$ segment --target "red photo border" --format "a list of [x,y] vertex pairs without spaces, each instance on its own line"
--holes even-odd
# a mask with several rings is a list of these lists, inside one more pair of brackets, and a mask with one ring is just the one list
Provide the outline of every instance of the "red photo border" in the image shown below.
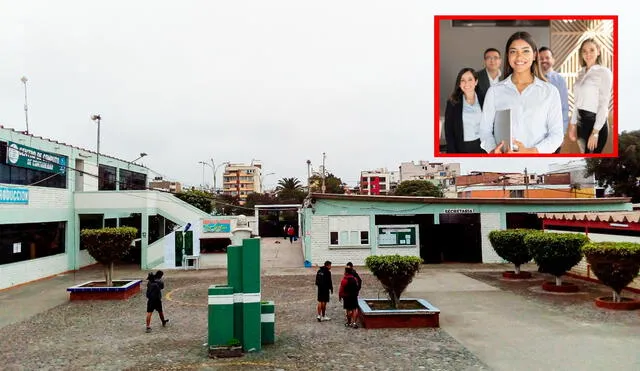
[[[618,15],[613,15],[434,15],[434,22],[434,82],[434,157],[494,157],[498,158],[537,157],[569,158],[573,157],[584,158],[607,158],[618,157],[618,43]],[[527,154],[520,153],[498,154],[452,154],[440,152],[440,26],[440,20],[511,20],[511,19],[534,20],[564,20],[568,19],[585,20],[613,20],[613,79],[612,90],[613,108],[612,141],[613,153],[605,154]]]

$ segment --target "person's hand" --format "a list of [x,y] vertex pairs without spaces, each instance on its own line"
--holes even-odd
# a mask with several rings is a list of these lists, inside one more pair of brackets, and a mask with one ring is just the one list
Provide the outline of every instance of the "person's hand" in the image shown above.
[[587,147],[590,151],[594,151],[595,147],[596,148],[598,141],[598,134],[596,134],[592,133],[589,137],[587,144]]
[[515,150],[512,152],[521,153],[538,153],[538,152],[537,148],[533,147],[529,148],[525,147],[525,145],[520,141],[514,139],[513,142],[514,145],[517,146],[518,150],[516,152]]
[[568,138],[573,142],[575,142],[577,139],[577,125],[575,124],[569,124],[568,131]]
[[[502,141],[489,153],[500,154],[504,152],[502,152],[504,145],[504,141]],[[508,150],[507,151],[508,153]]]

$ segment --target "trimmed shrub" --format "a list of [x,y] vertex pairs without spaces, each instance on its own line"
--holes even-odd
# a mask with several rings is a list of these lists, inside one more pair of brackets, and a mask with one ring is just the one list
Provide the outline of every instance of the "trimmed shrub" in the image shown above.
[[88,253],[98,262],[104,266],[105,279],[107,286],[112,286],[113,267],[113,263],[126,256],[131,246],[132,241],[136,238],[137,233],[137,229],[133,227],[120,227],[118,228],[86,229],[81,231],[80,237],[84,246],[86,246]]
[[587,261],[591,265],[591,269],[601,282],[609,287],[613,290],[613,302],[621,302],[620,292],[637,277],[640,270],[640,244],[627,242],[593,242],[584,245],[582,249]]
[[540,231],[536,231],[528,234],[524,239],[524,243],[531,252],[534,260],[539,267],[539,272],[553,274],[556,278],[556,286],[562,286],[561,276],[582,260],[582,246],[590,241],[585,235],[570,233],[547,233]]
[[524,243],[524,237],[535,230],[525,229],[511,229],[509,230],[494,230],[489,233],[489,239],[495,251],[501,258],[514,264],[516,274],[520,274],[520,266],[529,262],[533,259],[530,251]]
[[391,302],[392,308],[397,308],[401,295],[409,284],[411,283],[416,273],[419,271],[420,265],[423,261],[420,257],[410,256],[401,256],[396,254],[383,256],[373,255],[366,258],[365,265],[381,283]]

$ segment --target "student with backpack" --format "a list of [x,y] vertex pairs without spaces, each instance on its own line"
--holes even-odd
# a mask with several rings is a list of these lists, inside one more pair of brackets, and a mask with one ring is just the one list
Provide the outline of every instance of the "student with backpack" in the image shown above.
[[[352,270],[352,274],[355,278],[358,284],[358,294],[362,286],[362,279],[354,268],[352,262],[348,262],[345,266],[349,268]],[[358,318],[359,314],[359,306],[356,306],[355,310],[354,308],[355,314],[355,318]],[[348,323],[350,322],[348,316],[346,322]]]
[[345,309],[347,321],[345,324],[346,327],[358,328],[358,310],[357,312],[358,304],[358,296],[360,288],[359,287],[358,281],[353,274],[353,269],[346,266],[345,273],[340,284],[339,297],[343,304],[343,308]]
[[164,283],[162,279],[163,275],[163,271],[159,271],[155,274],[150,272],[147,279],[148,280],[147,287],[146,296],[148,300],[147,303],[146,326],[146,332],[151,332],[150,322],[154,309],[158,312],[163,327],[165,327],[169,320],[164,318],[164,315],[162,305],[162,289],[164,289]]

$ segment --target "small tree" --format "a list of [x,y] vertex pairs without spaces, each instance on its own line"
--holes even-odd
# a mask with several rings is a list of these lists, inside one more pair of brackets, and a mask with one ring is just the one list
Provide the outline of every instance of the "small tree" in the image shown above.
[[532,230],[524,229],[512,229],[510,230],[497,230],[489,232],[489,239],[494,249],[499,256],[515,265],[515,274],[520,274],[520,266],[527,263],[533,259],[530,251],[524,243],[524,238],[527,234],[532,232]]
[[121,227],[117,228],[87,229],[81,231],[80,236],[89,253],[93,258],[104,266],[105,279],[107,286],[113,286],[113,266],[114,262],[124,257],[127,253],[131,246],[132,241],[136,238],[137,233],[137,229],[132,227]]
[[425,180],[408,180],[400,183],[394,193],[394,195],[399,196],[406,196],[429,197],[443,197],[443,193],[442,189],[430,182]]
[[211,194],[203,191],[197,190],[187,190],[187,191],[174,194],[174,196],[178,198],[207,213],[211,213],[213,209],[212,201],[215,197]]
[[613,302],[621,302],[621,291],[637,276],[640,270],[640,244],[636,243],[622,242],[600,242],[598,243],[589,243],[583,246],[582,250],[592,270],[599,280],[613,290]]
[[556,286],[562,286],[562,281],[561,276],[563,275],[574,266],[579,263],[582,258],[582,246],[590,240],[585,235],[569,233],[547,233],[540,231],[536,231],[528,234],[524,237],[524,243],[530,251],[536,263],[539,267],[539,271],[543,273],[549,273],[555,276],[556,280]]
[[381,283],[391,302],[392,308],[397,308],[401,295],[409,284],[411,283],[416,273],[419,271],[420,265],[423,261],[420,257],[395,255],[383,256],[373,255],[366,258],[365,263],[367,267]]

